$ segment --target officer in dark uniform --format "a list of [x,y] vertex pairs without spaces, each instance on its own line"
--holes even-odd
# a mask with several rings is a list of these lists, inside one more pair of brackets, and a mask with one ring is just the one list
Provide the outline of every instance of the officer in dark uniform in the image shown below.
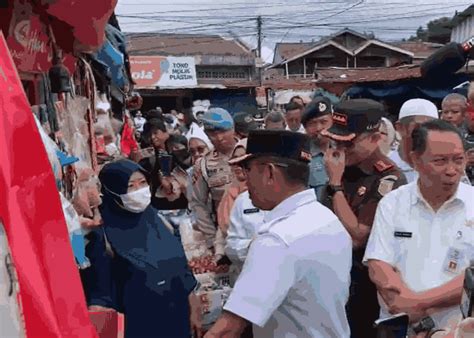
[[381,136],[379,129],[384,111],[383,105],[375,101],[366,99],[356,99],[341,102],[334,107],[333,124],[330,128],[321,132],[322,135],[330,138],[330,147],[325,154],[325,164],[329,180],[323,199],[325,204],[333,210],[353,239],[353,265],[351,273],[351,290],[347,310],[348,317],[351,328],[351,338],[368,338],[375,337],[374,322],[379,317],[379,307],[375,285],[370,281],[367,268],[362,265],[362,260],[379,200],[392,190],[401,185],[406,184],[406,180],[399,168],[380,151],[378,146]]

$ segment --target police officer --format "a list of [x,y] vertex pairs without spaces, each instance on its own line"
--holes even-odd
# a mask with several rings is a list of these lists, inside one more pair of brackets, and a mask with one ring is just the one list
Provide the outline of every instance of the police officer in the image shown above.
[[253,337],[322,337],[349,338],[349,328],[344,307],[348,297],[350,281],[351,253],[352,249],[350,236],[334,213],[317,202],[314,190],[307,187],[309,171],[308,164],[311,159],[309,151],[309,138],[304,134],[287,131],[258,130],[250,133],[246,153],[241,162],[246,172],[250,199],[255,208],[269,211],[264,218],[264,223],[259,227],[257,236],[252,242],[242,271],[224,308],[224,313],[205,337],[238,337],[249,322],[253,324]]
[[214,149],[198,160],[194,168],[193,181],[193,191],[190,203],[190,209],[194,211],[196,219],[193,227],[204,235],[206,242],[208,248],[214,248],[214,243],[216,238],[217,226],[217,208],[224,193],[233,180],[233,175],[228,161],[238,140],[235,137],[233,120],[230,114],[225,110],[221,108],[211,108],[203,115],[202,120],[205,132],[213,144]]
[[367,268],[362,265],[362,260],[367,240],[370,233],[377,205],[380,199],[389,192],[406,182],[405,178],[399,169],[380,150],[378,144],[381,137],[379,130],[384,110],[383,106],[376,101],[365,99],[356,99],[341,102],[334,107],[333,120],[333,126],[326,130],[322,130],[321,135],[331,138],[331,145],[325,155],[325,162],[329,180],[326,190],[325,204],[332,208],[352,238],[353,244],[353,265],[351,273],[351,293],[347,307],[349,321],[353,338],[367,338],[374,337],[373,322],[378,318],[379,310],[375,286],[370,281]]
[[302,124],[311,140],[311,154],[312,158],[310,164],[309,186],[315,189],[318,200],[321,200],[322,193],[328,182],[328,178],[324,163],[324,153],[329,144],[329,140],[321,135],[321,131],[332,126],[332,105],[330,100],[322,96],[319,96],[312,101],[304,110],[302,118]]

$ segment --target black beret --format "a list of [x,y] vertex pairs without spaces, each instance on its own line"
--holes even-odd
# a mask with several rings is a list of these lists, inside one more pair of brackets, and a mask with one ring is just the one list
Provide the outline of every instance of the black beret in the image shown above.
[[306,107],[303,113],[302,118],[302,123],[304,127],[308,121],[314,118],[317,118],[325,115],[332,114],[333,108],[331,102],[328,98],[322,96],[318,96],[309,103]]

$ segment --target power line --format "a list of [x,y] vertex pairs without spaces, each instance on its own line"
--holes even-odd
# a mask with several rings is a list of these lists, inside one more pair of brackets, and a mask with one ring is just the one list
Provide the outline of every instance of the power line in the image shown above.
[[[330,18],[338,14],[341,14],[348,11],[357,6],[363,3],[364,1],[365,0],[360,0],[360,1],[353,5],[341,11],[336,14],[332,14],[320,20],[326,20],[324,19]],[[289,28],[289,29],[282,38],[280,42],[281,43],[293,28]]]

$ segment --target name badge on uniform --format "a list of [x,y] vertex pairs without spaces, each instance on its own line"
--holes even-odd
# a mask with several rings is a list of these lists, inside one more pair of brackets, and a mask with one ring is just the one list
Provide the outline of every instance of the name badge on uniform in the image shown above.
[[244,209],[244,214],[248,214],[257,213],[261,210],[257,208],[253,208],[251,209]]
[[448,250],[447,255],[443,264],[444,270],[445,271],[451,273],[458,274],[460,271],[460,267],[462,263],[464,260],[464,253],[463,251],[459,249],[454,247],[450,247]]
[[412,232],[395,231],[394,233],[394,237],[403,238],[412,238]]

